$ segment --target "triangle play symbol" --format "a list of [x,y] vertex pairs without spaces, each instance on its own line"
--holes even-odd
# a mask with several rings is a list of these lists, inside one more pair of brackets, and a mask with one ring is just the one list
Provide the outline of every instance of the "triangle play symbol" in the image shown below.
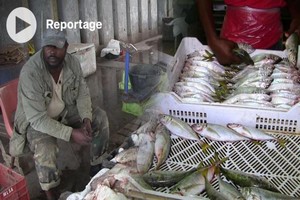
[[16,24],[15,22],[16,26],[16,34],[25,29],[29,27],[30,26],[32,25],[29,23],[28,23],[20,18],[16,16],[15,15],[16,19]]

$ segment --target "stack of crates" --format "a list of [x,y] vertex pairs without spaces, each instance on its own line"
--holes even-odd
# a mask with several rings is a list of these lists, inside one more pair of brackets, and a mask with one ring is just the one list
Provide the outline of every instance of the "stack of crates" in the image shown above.
[[0,163],[0,200],[30,200],[29,193],[28,191],[26,182],[25,177],[17,173],[11,169]]

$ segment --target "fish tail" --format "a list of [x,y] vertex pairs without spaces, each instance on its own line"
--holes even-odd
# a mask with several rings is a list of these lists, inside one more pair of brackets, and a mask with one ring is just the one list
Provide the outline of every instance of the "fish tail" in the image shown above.
[[206,182],[207,180],[208,169],[206,169],[201,172],[202,175],[205,179]]
[[262,143],[257,140],[250,140],[256,145],[262,146]]
[[207,150],[212,147],[208,144],[204,142],[200,141],[199,140],[200,147],[201,145],[201,149],[204,153],[208,153]]
[[220,153],[216,152],[214,154],[214,159],[211,161],[212,165],[213,165],[219,168],[220,165],[228,160],[228,157],[225,157],[221,159],[219,158],[219,154]]

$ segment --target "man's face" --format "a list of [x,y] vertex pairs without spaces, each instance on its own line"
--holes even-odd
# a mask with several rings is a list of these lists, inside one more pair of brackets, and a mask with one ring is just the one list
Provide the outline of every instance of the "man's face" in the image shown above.
[[55,46],[45,46],[43,47],[43,51],[44,61],[47,63],[48,67],[52,68],[56,68],[60,67],[63,62],[67,49],[68,45],[67,42],[63,48],[58,48]]

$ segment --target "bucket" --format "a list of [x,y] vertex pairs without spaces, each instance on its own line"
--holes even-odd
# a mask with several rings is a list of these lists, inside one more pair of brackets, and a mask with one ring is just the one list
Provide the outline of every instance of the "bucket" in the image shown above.
[[157,85],[159,83],[161,71],[160,67],[158,65],[148,64],[140,64],[131,67],[129,73],[129,77],[132,88],[134,92],[138,93],[147,89],[150,89]]

